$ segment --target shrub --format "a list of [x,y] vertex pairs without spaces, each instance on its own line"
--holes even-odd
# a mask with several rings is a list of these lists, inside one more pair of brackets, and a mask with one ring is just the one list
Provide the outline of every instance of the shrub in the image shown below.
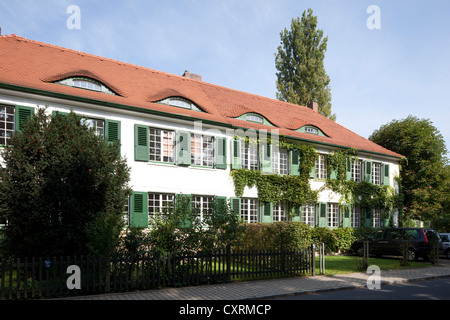
[[308,247],[311,243],[311,232],[312,228],[308,225],[298,222],[277,222],[269,224],[257,223],[247,224],[245,231],[241,239],[239,248],[247,250],[287,250]]

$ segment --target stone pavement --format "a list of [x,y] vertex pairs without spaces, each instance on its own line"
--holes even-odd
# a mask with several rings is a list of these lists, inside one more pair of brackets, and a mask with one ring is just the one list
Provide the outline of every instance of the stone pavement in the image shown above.
[[[70,298],[70,300],[194,300],[198,301],[207,300],[238,300],[279,298],[284,296],[334,290],[363,287],[367,286],[368,280],[372,283],[375,283],[369,279],[373,274],[361,272],[359,273],[354,273],[330,276],[325,275],[263,280],[240,282],[212,285],[176,288],[167,288],[156,290],[109,294],[75,297]],[[436,278],[450,276],[450,260],[442,259],[439,265],[422,268],[408,268],[400,270],[395,270],[381,271],[381,286],[390,284]]]

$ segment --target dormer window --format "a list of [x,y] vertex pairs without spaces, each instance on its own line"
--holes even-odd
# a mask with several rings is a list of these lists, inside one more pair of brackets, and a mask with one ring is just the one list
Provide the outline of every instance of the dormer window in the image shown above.
[[317,135],[326,137],[327,135],[324,134],[322,130],[315,126],[311,125],[307,125],[295,130],[299,132],[303,132],[305,133]]
[[73,82],[73,86],[76,87],[97,91],[101,91],[101,85],[98,85],[98,84],[91,81],[85,80],[74,80]]
[[55,82],[59,84],[77,88],[99,92],[113,95],[117,94],[102,83],[90,78],[78,77],[70,77],[72,78],[68,78]]
[[180,108],[196,111],[203,112],[196,104],[189,100],[179,97],[171,97],[160,101],[158,103],[167,105]]
[[260,116],[251,114],[247,114],[249,115],[246,115],[246,120],[248,121],[260,123],[262,124],[263,122],[263,118]]

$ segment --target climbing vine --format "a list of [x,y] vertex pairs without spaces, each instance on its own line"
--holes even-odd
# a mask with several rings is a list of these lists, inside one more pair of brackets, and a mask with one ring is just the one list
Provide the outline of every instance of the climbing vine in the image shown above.
[[327,156],[327,172],[332,173],[327,176],[324,186],[317,190],[312,190],[310,184],[310,172],[314,168],[318,154],[312,146],[294,144],[280,139],[278,143],[279,149],[300,150],[300,175],[289,175],[265,174],[260,171],[244,169],[232,170],[231,175],[234,181],[235,193],[236,197],[242,197],[245,187],[257,187],[258,197],[261,201],[275,203],[286,200],[291,206],[301,206],[307,204],[314,204],[318,202],[318,196],[321,191],[328,189],[341,195],[340,204],[347,204],[370,208],[381,208],[388,217],[395,208],[401,208],[401,193],[396,193],[393,187],[373,184],[365,181],[355,182],[347,176],[347,166],[351,165],[351,161],[358,161],[356,148],[343,151],[330,152]]

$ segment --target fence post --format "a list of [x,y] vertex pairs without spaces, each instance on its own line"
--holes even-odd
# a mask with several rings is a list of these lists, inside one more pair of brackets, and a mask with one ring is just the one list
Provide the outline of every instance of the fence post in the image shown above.
[[315,267],[316,269],[315,260],[315,244],[313,244],[315,243],[311,244],[311,275],[314,276],[315,276]]
[[226,269],[227,281],[231,281],[231,249],[230,245],[227,245],[226,250]]

